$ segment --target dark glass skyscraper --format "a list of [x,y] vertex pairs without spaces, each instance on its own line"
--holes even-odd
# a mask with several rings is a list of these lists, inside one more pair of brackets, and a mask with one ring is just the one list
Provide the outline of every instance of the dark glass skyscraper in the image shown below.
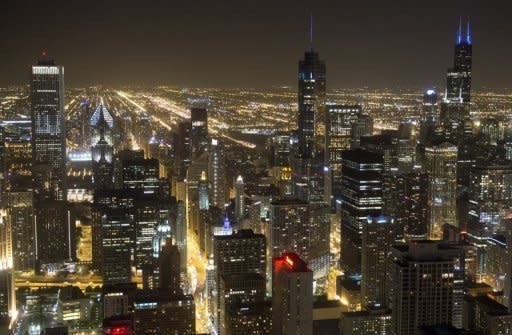
[[422,121],[426,123],[436,124],[438,117],[438,96],[435,90],[429,89],[425,91],[423,98],[422,115]]
[[464,38],[462,32],[462,23],[459,23],[455,48],[454,65],[447,72],[447,83],[445,95],[441,110],[441,121],[444,128],[445,136],[449,141],[460,143],[463,137],[465,130],[469,125],[470,99],[471,82],[472,60],[472,42],[469,21],[468,22]]
[[208,151],[208,147],[209,143],[208,138],[208,113],[206,107],[200,106],[195,106],[191,108],[191,129],[190,134],[192,150],[192,157],[194,158],[199,156],[203,153]]
[[[232,275],[241,274],[248,274],[252,273],[264,276],[266,272],[266,239],[264,235],[259,234],[255,234],[250,230],[240,230],[233,234],[223,236],[219,235],[214,237],[213,250],[215,269],[214,275],[217,293],[220,288],[222,278]],[[220,326],[221,308],[220,303],[222,298],[218,295],[212,298],[214,301],[213,317],[218,328]]]
[[463,38],[462,29],[462,24],[460,21],[457,36],[455,48],[454,66],[447,71],[447,100],[452,101],[458,101],[468,103],[470,102],[471,79],[472,63],[472,43],[469,20],[468,20],[465,35]]
[[420,143],[424,145],[430,145],[435,135],[436,127],[439,123],[439,112],[438,95],[436,91],[432,89],[429,89],[424,92],[423,99],[421,118],[420,130],[419,139]]
[[133,218],[123,209],[111,209],[101,217],[101,236],[103,264],[103,277],[104,285],[109,285],[130,283],[131,279],[131,251],[134,246]]
[[332,194],[335,199],[339,199],[340,195],[342,162],[342,152],[351,148],[351,138],[353,125],[357,122],[362,111],[361,105],[352,105],[332,104],[326,106],[327,117],[326,124],[325,151],[325,162],[330,167],[332,182]]
[[322,145],[323,137],[325,133],[325,117],[326,79],[326,67],[325,62],[319,59],[319,54],[313,50],[312,41],[311,37],[310,50],[305,52],[304,59],[299,61],[298,78],[298,121],[299,143],[299,154],[303,157],[309,157],[314,154],[315,144],[315,140],[317,136],[321,139],[319,144]]
[[96,189],[110,189],[113,185],[113,135],[112,137],[113,120],[112,116],[104,106],[100,104],[95,111],[91,118],[90,123],[92,130],[92,137],[91,146],[93,166],[94,185]]
[[291,162],[292,172],[292,192],[295,198],[314,203],[330,201],[330,185],[325,189],[326,172],[324,171],[325,165],[323,154],[325,147],[326,119],[326,69],[325,62],[319,59],[318,53],[313,50],[312,41],[312,29],[310,30],[310,50],[305,52],[304,59],[299,61],[298,82],[298,147]]
[[361,273],[361,257],[363,225],[367,224],[368,216],[375,217],[381,215],[383,204],[383,159],[381,155],[360,149],[345,151],[343,154],[342,167],[341,206],[342,214],[341,237],[342,235],[341,248],[341,266],[345,273],[351,275],[356,275]]

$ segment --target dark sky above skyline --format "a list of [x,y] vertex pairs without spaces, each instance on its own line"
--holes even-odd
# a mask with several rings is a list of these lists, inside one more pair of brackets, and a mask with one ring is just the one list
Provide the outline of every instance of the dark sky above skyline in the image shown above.
[[310,12],[314,15],[314,47],[327,64],[328,88],[353,88],[367,86],[371,88],[402,87],[420,88],[435,85],[444,90],[445,72],[453,61],[453,47],[459,16],[470,17],[473,35],[473,84],[475,88],[512,88],[512,46],[510,42],[512,34],[512,1],[434,0],[421,2],[412,0],[322,1],[281,0],[267,1],[214,1],[106,0],[102,1],[64,0],[29,1],[2,0],[0,6],[0,86],[28,83],[29,67],[44,49],[66,68],[66,82],[68,86],[99,84],[113,85],[160,84],[202,87],[269,87],[279,85],[296,85],[297,62],[308,46],[308,24]]

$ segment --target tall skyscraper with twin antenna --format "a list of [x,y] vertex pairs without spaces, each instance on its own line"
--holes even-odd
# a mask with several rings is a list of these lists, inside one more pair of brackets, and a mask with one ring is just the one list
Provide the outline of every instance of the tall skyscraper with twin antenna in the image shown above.
[[447,72],[447,81],[446,90],[443,102],[441,106],[441,122],[444,128],[445,136],[449,141],[459,143],[462,141],[464,132],[470,125],[469,119],[470,107],[471,76],[472,74],[472,40],[469,19],[467,22],[465,31],[463,34],[462,23],[460,19],[457,32],[453,67],[449,68]]
[[448,69],[447,76],[447,86],[446,99],[450,101],[454,101],[466,103],[470,102],[471,81],[472,61],[472,40],[469,19],[466,25],[466,30],[464,36],[462,29],[462,20],[459,23],[456,40],[454,60],[454,64],[452,68]]
[[310,30],[309,29],[310,38],[310,48],[305,53],[304,59],[299,61],[298,78],[298,122],[299,144],[299,154],[303,157],[309,157],[314,156],[315,140],[320,139],[320,147],[323,143],[322,139],[325,132],[325,117],[326,81],[326,67],[325,62],[319,59],[319,54],[313,50],[313,19],[311,15]]

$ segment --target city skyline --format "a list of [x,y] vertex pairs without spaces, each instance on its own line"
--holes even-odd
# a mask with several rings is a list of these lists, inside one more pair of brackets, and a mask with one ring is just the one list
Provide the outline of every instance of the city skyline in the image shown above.
[[327,63],[329,88],[369,87],[377,89],[403,87],[443,87],[443,70],[450,66],[445,61],[452,54],[459,17],[471,19],[476,55],[474,88],[506,88],[511,74],[506,64],[512,53],[512,48],[504,42],[512,33],[505,14],[510,5],[499,1],[493,6],[485,6],[475,1],[430,2],[422,7],[412,6],[404,2],[374,2],[368,7],[352,2],[337,5],[324,2],[313,5],[285,1],[273,7],[220,2],[213,6],[207,2],[191,5],[166,4],[157,0],[141,9],[135,2],[110,2],[99,7],[80,1],[71,5],[61,1],[42,6],[35,3],[21,5],[7,0],[3,12],[10,14],[1,20],[4,49],[0,56],[1,86],[26,83],[27,74],[22,69],[29,66],[44,51],[68,68],[67,87],[75,87],[101,84],[110,85],[166,85],[200,87],[252,87],[295,86],[295,66],[287,60],[299,57],[308,45],[310,13],[314,18],[314,48]]
[[[14,18],[1,21],[12,34],[0,41],[27,46],[0,54],[0,65],[22,74],[24,57],[8,57],[30,53],[50,39],[57,50],[43,49],[30,65],[22,85],[0,87],[0,334],[61,335],[152,335],[507,335],[512,331],[512,94],[502,82],[499,91],[478,90],[488,79],[497,84],[512,66],[500,62],[491,39],[483,37],[501,20],[503,13],[468,0],[462,8],[457,0],[442,8],[436,0],[418,7],[399,0],[387,3],[304,4],[285,0],[275,5],[217,2],[215,8],[202,2],[165,5],[158,0],[143,5],[127,0],[117,5],[114,0],[97,9],[92,0],[70,4],[58,0],[41,5],[8,3]],[[330,42],[344,24],[354,41],[337,45]],[[386,83],[386,88],[336,88],[358,82]],[[264,84],[264,88],[219,88],[227,83]],[[199,83],[202,88],[180,84],[159,84],[160,79]],[[294,27],[305,16],[303,46]],[[451,35],[449,56],[437,46]],[[451,19],[456,8],[459,15],[452,29],[441,23]],[[418,37],[437,33],[442,28],[443,37],[425,41]],[[285,77],[293,84],[274,86],[275,79]],[[100,82],[96,85],[79,84],[88,77]],[[175,28],[170,35],[162,24],[171,22]],[[430,83],[413,84],[427,76]],[[273,34],[276,26],[289,28]]]

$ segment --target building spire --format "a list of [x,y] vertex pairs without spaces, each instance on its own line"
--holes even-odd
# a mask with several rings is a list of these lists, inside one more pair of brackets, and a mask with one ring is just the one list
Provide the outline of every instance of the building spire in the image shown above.
[[470,25],[470,21],[469,16],[467,20],[466,35],[466,42],[469,46],[470,45],[472,44],[471,37]]
[[462,20],[460,16],[459,21],[459,23],[457,35],[457,45],[460,45],[462,42]]
[[310,50],[313,51],[313,16],[311,12],[310,17],[310,29],[309,34]]

